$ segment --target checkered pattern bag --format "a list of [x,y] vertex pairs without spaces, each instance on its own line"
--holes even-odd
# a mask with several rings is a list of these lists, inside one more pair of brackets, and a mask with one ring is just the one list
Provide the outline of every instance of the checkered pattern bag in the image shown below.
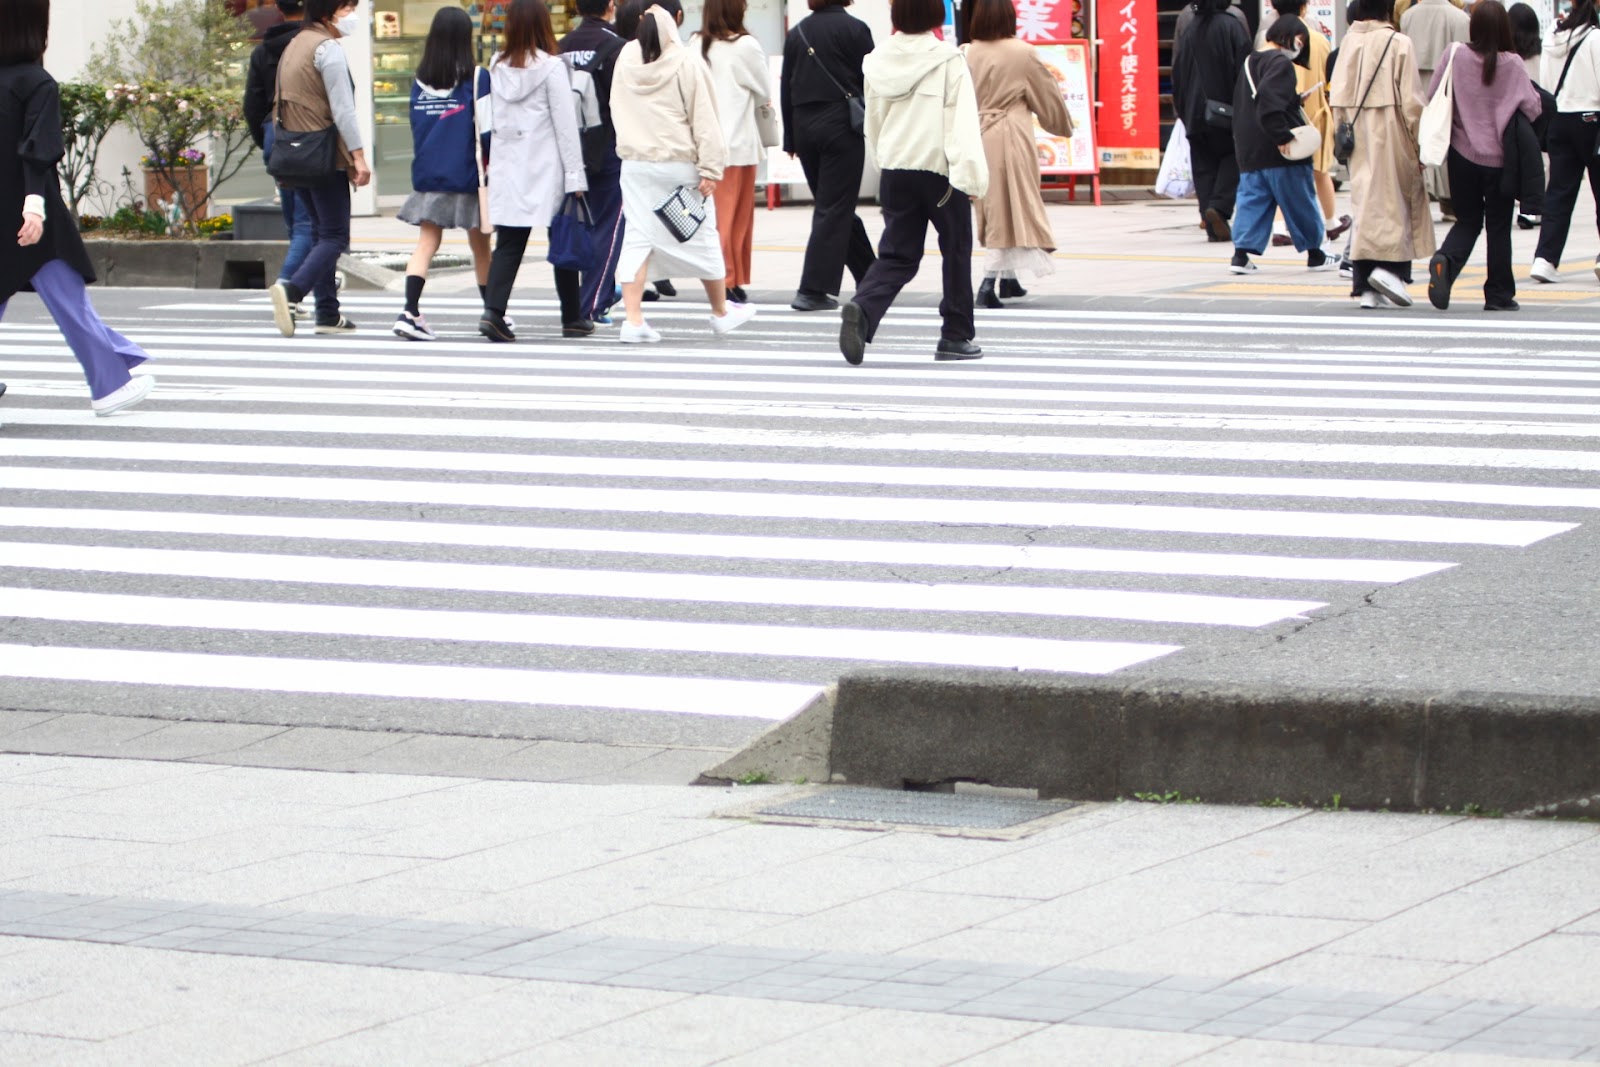
[[694,189],[680,186],[654,208],[654,213],[676,240],[682,243],[694,237],[706,219],[705,199]]

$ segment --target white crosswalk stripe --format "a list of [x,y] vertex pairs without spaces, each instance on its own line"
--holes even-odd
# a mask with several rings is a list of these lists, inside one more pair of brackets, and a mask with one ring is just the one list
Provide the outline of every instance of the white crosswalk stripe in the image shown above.
[[[369,328],[353,338],[278,338],[264,322],[261,298],[151,302],[129,328],[155,355],[156,398],[127,416],[95,420],[60,337],[40,323],[0,327],[0,552],[1,678],[70,693],[118,686],[240,702],[260,693],[549,709],[764,719],[786,717],[843,670],[864,664],[1113,673],[1247,630],[1301,625],[1369,590],[1434,575],[1571,531],[1600,503],[1600,490],[1576,482],[1600,468],[1600,369],[1581,323],[1450,323],[1435,329],[1324,316],[1012,310],[981,322],[984,362],[951,367],[927,358],[931,309],[906,309],[858,370],[837,359],[834,320],[767,308],[749,331],[715,343],[692,304],[650,311],[668,340],[645,351],[536,337],[545,302],[514,306],[528,339],[496,348],[469,339],[464,299],[436,302],[445,341],[408,346],[377,329],[391,298],[354,295],[347,305]],[[1330,343],[1285,344],[1284,331]]]

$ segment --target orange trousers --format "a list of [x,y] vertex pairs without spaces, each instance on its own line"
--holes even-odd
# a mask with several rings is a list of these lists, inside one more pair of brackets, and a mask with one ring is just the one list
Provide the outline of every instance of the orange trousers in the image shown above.
[[717,223],[726,269],[725,283],[728,287],[749,285],[751,281],[756,165],[727,167],[715,190],[714,200]]

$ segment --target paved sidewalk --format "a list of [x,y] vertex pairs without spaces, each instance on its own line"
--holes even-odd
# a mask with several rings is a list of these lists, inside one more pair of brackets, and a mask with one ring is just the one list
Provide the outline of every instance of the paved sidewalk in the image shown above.
[[[1102,297],[1178,297],[1190,300],[1239,299],[1350,304],[1349,283],[1334,272],[1308,274],[1302,257],[1289,248],[1268,250],[1255,276],[1235,276],[1227,271],[1232,245],[1208,243],[1200,231],[1194,201],[1151,199],[1140,190],[1126,190],[1129,200],[1107,200],[1099,209],[1084,200],[1047,205],[1060,247],[1055,255],[1057,274],[1028,284],[1032,295],[1049,300]],[[1564,282],[1545,286],[1527,278],[1538,231],[1513,231],[1518,298],[1532,306],[1600,306],[1600,284],[1591,267],[1600,248],[1592,199],[1580,195],[1563,262]],[[800,271],[811,218],[809,204],[770,210],[758,206],[755,221],[754,282],[748,289],[769,299],[790,296]],[[352,241],[355,250],[406,253],[415,245],[415,229],[391,216],[354,220]],[[1472,261],[1455,288],[1457,311],[1478,311],[1486,245],[1480,238]],[[523,290],[549,295],[552,283],[537,234],[519,280]],[[936,293],[940,285],[936,243],[930,230],[927,260],[908,292]],[[431,285],[438,292],[469,292],[476,286],[470,271],[443,272]],[[1425,302],[1426,262],[1417,263],[1413,291],[1420,314],[1437,315]],[[876,206],[863,202],[859,212],[875,242],[883,227]],[[447,234],[443,251],[465,256],[468,252],[464,233]],[[1348,192],[1338,196],[1340,212],[1350,211]],[[690,284],[679,290],[693,299],[699,288]],[[1435,230],[1440,241],[1449,227],[1440,223]],[[973,266],[981,273],[981,249]]]
[[1035,835],[1008,841],[767,824],[715,816],[794,789],[590,786],[23,755],[0,760],[0,1063],[556,1064],[933,1063],[1024,1064],[1467,1064],[1600,1061],[1600,900],[1600,825],[1133,802],[1078,806]]

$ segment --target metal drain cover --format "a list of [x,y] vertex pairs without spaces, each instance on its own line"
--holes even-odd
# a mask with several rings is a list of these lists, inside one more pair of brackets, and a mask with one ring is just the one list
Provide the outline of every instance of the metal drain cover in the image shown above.
[[1053,816],[1075,807],[1072,802],[970,794],[902,791],[856,787],[836,787],[757,807],[752,814],[759,818],[860,825],[892,825],[919,828],[948,828],[956,830],[1014,832],[1022,825]]

